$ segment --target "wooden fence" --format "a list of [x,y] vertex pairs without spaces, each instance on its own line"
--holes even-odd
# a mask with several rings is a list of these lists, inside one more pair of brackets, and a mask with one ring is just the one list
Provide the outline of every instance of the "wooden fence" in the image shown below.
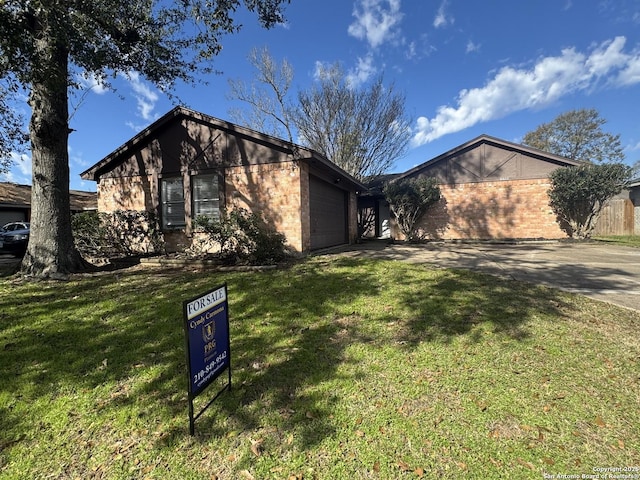
[[634,207],[633,202],[628,199],[622,199],[618,198],[610,201],[608,205],[604,207],[598,220],[594,230],[593,235],[633,235],[635,230]]

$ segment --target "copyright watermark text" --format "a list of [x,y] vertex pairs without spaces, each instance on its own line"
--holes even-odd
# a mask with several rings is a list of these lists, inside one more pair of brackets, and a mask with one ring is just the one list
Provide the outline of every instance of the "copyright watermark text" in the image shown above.
[[594,467],[590,473],[543,473],[543,478],[548,480],[583,479],[589,479],[606,480],[610,479],[629,480],[640,480],[640,466],[627,466],[625,467]]

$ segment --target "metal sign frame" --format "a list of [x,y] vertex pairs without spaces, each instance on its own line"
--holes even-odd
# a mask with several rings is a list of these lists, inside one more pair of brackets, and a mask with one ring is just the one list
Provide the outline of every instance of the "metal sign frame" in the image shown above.
[[[183,312],[186,349],[186,360],[188,379],[189,422],[190,435],[195,435],[195,420],[227,389],[231,390],[231,357],[227,289],[226,283],[183,302]],[[194,411],[194,399],[199,395],[215,380],[223,374],[226,369],[228,373],[228,382],[196,415]]]

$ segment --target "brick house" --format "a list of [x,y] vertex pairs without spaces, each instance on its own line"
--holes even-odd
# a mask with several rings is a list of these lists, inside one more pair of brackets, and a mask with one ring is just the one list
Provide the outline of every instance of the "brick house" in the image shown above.
[[[558,239],[567,237],[550,206],[547,192],[550,187],[549,174],[557,168],[576,166],[578,162],[529,147],[482,135],[407,171],[395,177],[394,180],[424,176],[437,178],[443,198],[423,218],[420,225],[420,233],[424,239],[461,240],[529,239]],[[375,226],[371,231],[377,236],[387,231],[386,236],[401,240],[402,236],[389,213],[389,207],[379,189],[377,193],[363,197],[360,204],[377,212]]]
[[357,237],[357,194],[366,187],[318,153],[300,146],[182,107],[176,107],[80,175],[83,179],[97,181],[98,209],[101,213],[122,210],[148,211],[158,215],[168,250],[178,250],[190,244],[193,232],[192,221],[198,215],[218,216],[222,208],[242,208],[261,214],[268,224],[285,235],[289,246],[295,251],[303,252],[355,241]]

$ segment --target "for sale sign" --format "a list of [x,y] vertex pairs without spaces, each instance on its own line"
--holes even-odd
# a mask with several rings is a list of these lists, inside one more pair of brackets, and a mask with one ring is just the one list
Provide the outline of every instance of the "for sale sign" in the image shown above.
[[229,323],[228,314],[227,288],[224,284],[183,303],[189,385],[190,417],[192,434],[194,418],[193,413],[193,399],[227,369],[229,374],[229,383],[224,388],[231,387]]

